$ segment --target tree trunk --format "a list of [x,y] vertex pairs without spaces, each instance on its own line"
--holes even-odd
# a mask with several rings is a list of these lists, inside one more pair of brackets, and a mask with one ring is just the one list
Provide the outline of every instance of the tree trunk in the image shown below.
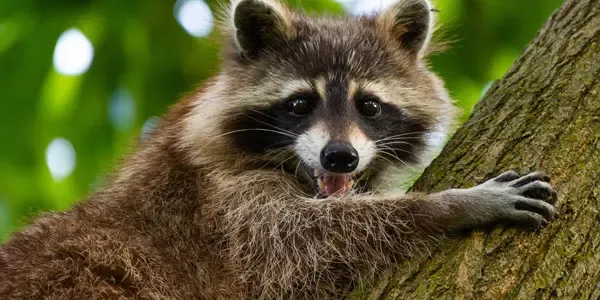
[[551,299],[600,299],[600,44],[600,0],[567,0],[551,18],[501,81],[496,83],[476,107],[469,121],[459,129],[442,153],[426,171],[412,189],[422,191],[436,191],[454,187],[470,187],[506,170],[513,169],[522,174],[540,169],[551,175],[559,195],[556,205],[561,215],[558,221],[535,233],[518,231],[513,229],[496,229],[490,232],[475,232],[465,239],[446,243],[436,252],[426,258],[412,260],[387,273],[374,287],[358,289],[353,298],[376,299]]

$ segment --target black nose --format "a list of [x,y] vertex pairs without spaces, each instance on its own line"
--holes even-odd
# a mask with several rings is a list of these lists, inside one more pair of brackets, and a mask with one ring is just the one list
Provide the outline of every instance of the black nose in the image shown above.
[[330,142],[322,151],[320,156],[321,164],[327,171],[338,173],[351,173],[357,168],[359,161],[359,157],[357,152],[348,142]]

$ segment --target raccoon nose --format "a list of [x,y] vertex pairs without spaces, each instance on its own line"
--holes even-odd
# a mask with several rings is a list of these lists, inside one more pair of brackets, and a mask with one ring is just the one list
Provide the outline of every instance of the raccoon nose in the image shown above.
[[325,170],[336,173],[351,173],[357,168],[359,161],[359,156],[357,151],[352,146],[352,145],[346,142],[329,142],[322,151],[320,157],[321,165]]

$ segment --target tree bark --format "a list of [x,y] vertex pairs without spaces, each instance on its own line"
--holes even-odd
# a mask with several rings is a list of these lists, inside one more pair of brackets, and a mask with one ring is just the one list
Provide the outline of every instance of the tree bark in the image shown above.
[[374,287],[357,289],[351,298],[378,299],[596,299],[600,297],[600,24],[600,0],[568,0],[553,15],[502,80],[493,85],[464,126],[460,128],[441,154],[414,185],[413,190],[432,192],[453,187],[467,187],[475,185],[504,171],[512,169],[524,174],[536,170],[542,170],[551,175],[559,195],[556,205],[561,214],[559,219],[538,232],[524,232],[512,229],[498,229],[488,232],[475,232],[465,239],[446,243],[431,255],[409,261],[386,274]]

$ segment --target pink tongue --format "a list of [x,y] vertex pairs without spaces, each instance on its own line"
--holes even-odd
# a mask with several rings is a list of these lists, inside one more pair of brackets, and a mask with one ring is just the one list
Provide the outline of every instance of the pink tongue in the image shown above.
[[347,188],[347,184],[348,180],[346,175],[342,175],[326,174],[323,179],[325,195],[329,196],[338,193],[342,193],[346,192]]

